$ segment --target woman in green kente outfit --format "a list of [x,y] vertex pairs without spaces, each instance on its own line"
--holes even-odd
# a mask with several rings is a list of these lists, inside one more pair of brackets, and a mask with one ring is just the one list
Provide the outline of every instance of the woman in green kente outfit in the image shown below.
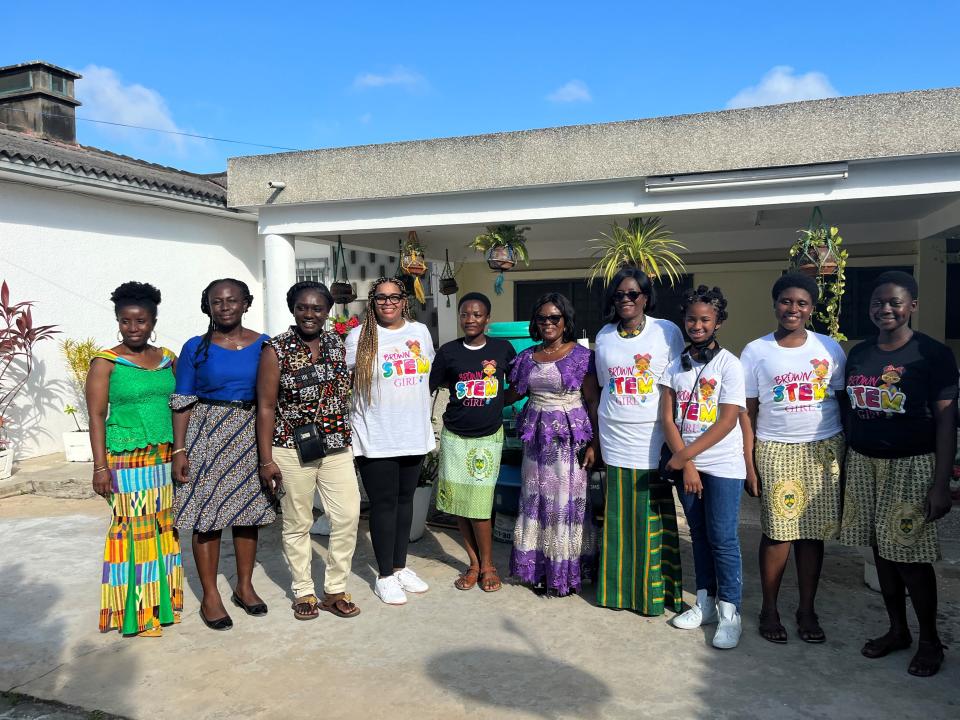
[[444,426],[441,437],[437,506],[440,511],[456,516],[469,559],[469,567],[454,583],[459,590],[471,590],[479,581],[482,591],[491,592],[501,589],[501,580],[492,560],[492,530],[491,519],[494,490],[499,473],[503,441],[502,414],[504,405],[505,371],[516,354],[510,342],[486,336],[485,332],[491,309],[490,299],[480,293],[468,293],[460,299],[458,308],[459,320],[464,337],[442,345],[434,359],[430,377],[431,392],[442,386],[449,388],[450,399],[443,417]]
[[86,396],[90,419],[90,435],[94,459],[93,490],[108,500],[114,516],[105,542],[99,626],[101,632],[117,629],[125,636],[159,637],[163,626],[178,623],[183,601],[180,547],[173,528],[172,506],[171,461],[173,432],[168,400],[174,389],[175,355],[168,349],[149,344],[156,323],[160,292],[146,283],[128,282],[117,288],[112,295],[122,343],[96,354],[87,377]]

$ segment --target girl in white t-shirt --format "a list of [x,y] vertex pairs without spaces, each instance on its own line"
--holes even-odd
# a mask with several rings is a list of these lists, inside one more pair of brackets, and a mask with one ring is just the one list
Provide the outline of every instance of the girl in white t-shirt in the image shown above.
[[712,642],[715,647],[725,649],[737,646],[741,632],[740,607],[742,592],[742,568],[738,532],[740,494],[746,474],[743,452],[743,437],[737,423],[745,406],[743,370],[737,357],[720,347],[715,335],[727,316],[727,302],[719,288],[710,289],[702,285],[688,292],[683,299],[684,327],[690,344],[680,357],[671,362],[661,378],[661,417],[666,443],[673,454],[665,469],[682,473],[683,480],[678,489],[692,539],[697,589],[697,604],[674,618],[673,625],[682,629],[691,629],[707,623],[720,622]]
[[[822,643],[826,638],[813,608],[824,555],[824,540],[838,537],[840,517],[840,471],[845,449],[837,392],[844,392],[845,355],[839,344],[831,338],[806,329],[820,295],[816,280],[796,272],[779,277],[772,287],[773,307],[778,326],[774,332],[748,343],[742,355],[749,419],[756,436],[755,451],[746,453],[748,492],[760,497],[762,534],[759,555],[763,600],[759,623],[759,634],[772,643],[787,643],[787,633],[780,621],[777,604],[781,580],[793,546],[798,578],[799,602],[796,618],[800,640],[810,643]],[[752,433],[746,433],[748,450],[752,444]]]
[[405,565],[412,519],[412,504],[424,455],[434,449],[436,444],[430,416],[429,376],[434,355],[433,341],[426,326],[411,320],[404,285],[399,278],[378,278],[369,291],[366,316],[361,326],[351,331],[346,340],[346,362],[353,375],[353,390],[351,414],[354,453],[364,486],[371,503],[369,517],[371,539],[379,570],[374,592],[386,603],[398,605],[406,602],[406,592],[423,593],[429,586]]

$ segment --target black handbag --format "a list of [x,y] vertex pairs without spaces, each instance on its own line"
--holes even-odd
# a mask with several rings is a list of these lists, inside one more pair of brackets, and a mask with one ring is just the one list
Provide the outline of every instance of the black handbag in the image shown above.
[[293,439],[301,464],[306,464],[324,458],[327,454],[323,438],[315,422],[293,428]]
[[683,474],[682,470],[668,470],[667,466],[673,454],[668,445],[664,443],[661,448],[658,469],[658,473],[661,481],[678,486],[682,485]]

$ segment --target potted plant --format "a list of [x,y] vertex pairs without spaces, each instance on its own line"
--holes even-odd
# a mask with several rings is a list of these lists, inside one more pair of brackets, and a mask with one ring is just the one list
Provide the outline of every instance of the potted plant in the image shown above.
[[413,278],[413,293],[423,307],[426,303],[426,298],[421,279],[427,272],[428,267],[425,258],[425,251],[418,238],[416,231],[412,230],[408,234],[406,242],[402,245],[399,264],[402,271]]
[[6,421],[4,417],[0,415],[0,480],[9,478],[12,474],[12,470],[13,452],[9,445],[6,435]]
[[80,340],[68,338],[60,342],[60,349],[66,363],[75,394],[81,409],[71,404],[65,407],[64,412],[72,417],[76,426],[76,430],[62,433],[65,455],[67,462],[89,462],[93,460],[88,430],[82,427],[77,415],[85,419],[86,415],[85,398],[85,390],[86,376],[91,362],[98,349],[98,345],[93,337]]
[[651,278],[666,279],[675,284],[685,272],[685,263],[677,252],[686,251],[685,246],[673,238],[673,234],[663,225],[659,216],[645,219],[632,217],[625,228],[615,221],[609,234],[602,233],[599,238],[592,239],[588,242],[594,249],[593,257],[598,258],[591,270],[588,283],[593,284],[598,277],[608,284],[620,269],[626,266],[638,267]]
[[361,325],[357,315],[348,316],[345,314],[332,317],[333,329],[341,338],[345,338],[349,334],[350,330]]
[[518,261],[522,261],[525,265],[529,265],[529,260],[524,233],[532,228],[528,226],[520,227],[515,225],[506,224],[486,227],[486,232],[480,234],[468,245],[477,252],[485,254],[488,266],[498,273],[495,283],[495,291],[498,295],[503,293],[504,272],[512,270]]
[[425,456],[422,465],[417,487],[413,499],[413,515],[409,538],[411,542],[418,540],[423,536],[432,496],[432,487],[437,479],[439,472],[439,451],[435,448]]
[[[24,301],[11,304],[9,288],[5,280],[0,287],[0,419],[9,417],[8,412],[15,399],[25,386],[34,368],[34,346],[39,342],[49,338],[58,332],[53,325],[34,325],[32,314],[33,301]],[[3,453],[13,453],[8,439],[5,439]],[[5,466],[12,462],[12,456],[0,460],[0,467]],[[9,424],[9,419],[3,425]]]
[[815,278],[820,290],[820,299],[812,319],[822,324],[825,332],[838,341],[846,341],[846,337],[840,330],[841,299],[845,291],[845,270],[849,254],[842,246],[842,238],[837,227],[826,225],[819,207],[814,207],[808,227],[798,230],[798,237],[789,250],[790,261],[793,269]]

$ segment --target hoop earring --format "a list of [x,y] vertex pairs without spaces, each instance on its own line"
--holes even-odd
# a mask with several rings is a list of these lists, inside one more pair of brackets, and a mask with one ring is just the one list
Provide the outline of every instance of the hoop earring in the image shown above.
[[157,338],[157,335],[155,331],[153,331],[150,337],[150,342],[155,342]]
[[118,330],[117,333],[117,340],[122,343],[123,341],[122,333]]

